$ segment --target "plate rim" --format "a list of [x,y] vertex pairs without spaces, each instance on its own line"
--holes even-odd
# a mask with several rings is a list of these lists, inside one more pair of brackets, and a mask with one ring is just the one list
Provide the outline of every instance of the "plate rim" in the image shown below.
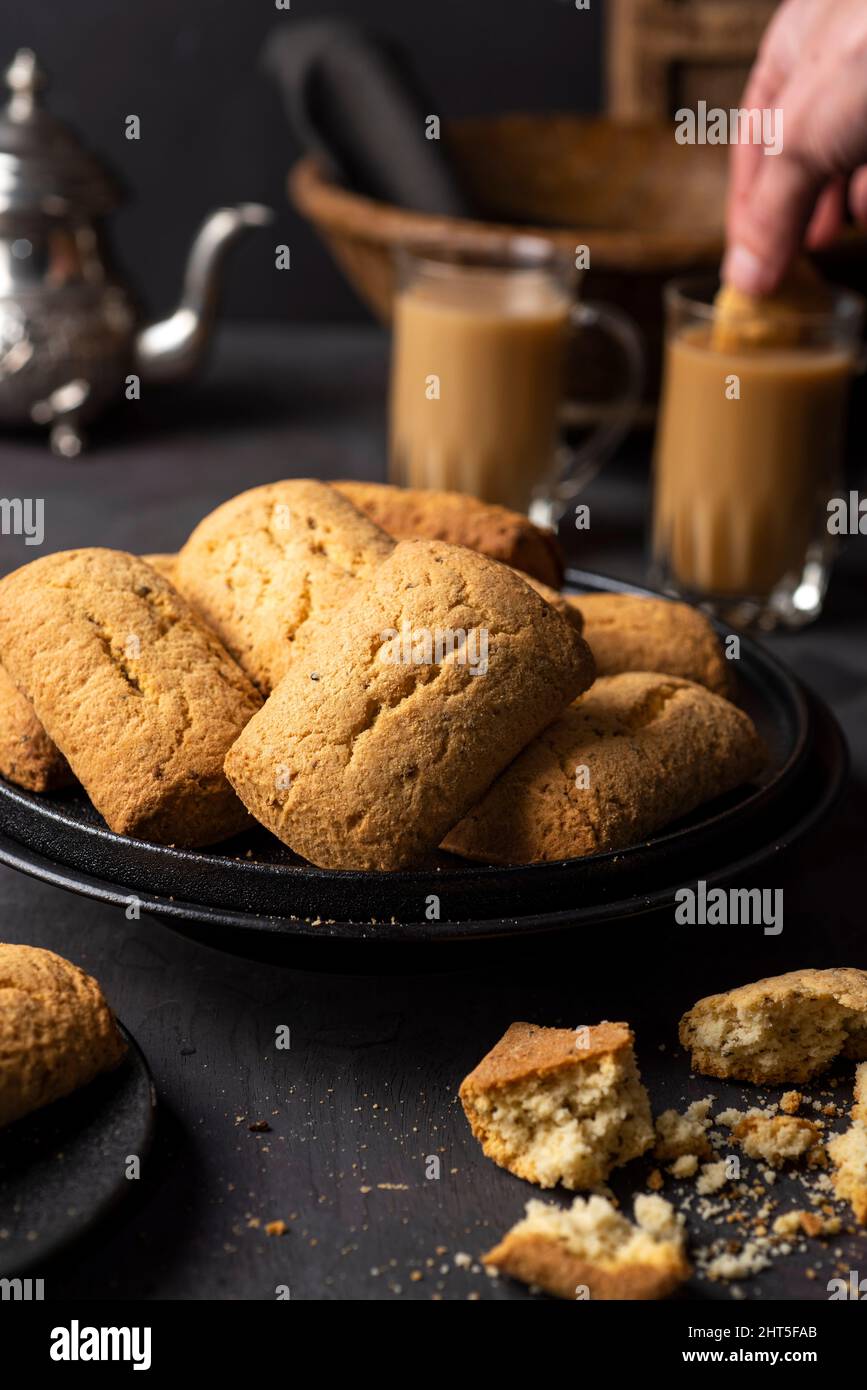
[[[430,924],[379,922],[322,922],[317,925],[305,918],[278,917],[223,908],[145,893],[136,894],[142,910],[195,939],[198,944],[221,946],[221,942],[208,942],[208,926],[277,939],[281,936],[308,944],[343,940],[369,943],[436,946],[467,940],[500,940],[554,932],[563,927],[580,926],[585,919],[594,923],[639,917],[664,906],[673,891],[670,884],[643,895],[538,914],[438,922],[434,931]],[[826,703],[812,692],[805,692],[820,731],[835,744],[836,758],[832,773],[819,796],[812,800],[805,811],[754,850],[705,873],[706,882],[715,883],[768,862],[774,853],[786,851],[831,813],[847,787],[850,765],[849,747],[837,719]],[[118,905],[127,904],[130,894],[124,887],[51,860],[0,832],[0,862],[39,880],[90,899]],[[181,924],[196,923],[202,930],[190,933]]]

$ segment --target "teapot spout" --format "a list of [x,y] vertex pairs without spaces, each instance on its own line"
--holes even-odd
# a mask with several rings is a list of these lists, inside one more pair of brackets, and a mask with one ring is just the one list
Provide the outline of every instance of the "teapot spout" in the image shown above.
[[211,335],[219,296],[221,268],[225,252],[247,230],[266,225],[273,220],[273,212],[260,204],[242,204],[215,210],[207,217],[197,233],[189,254],[180,303],[174,313],[162,320],[146,326],[138,333],[134,346],[135,368],[143,380],[150,382],[170,382],[179,380],[191,373],[201,361]]

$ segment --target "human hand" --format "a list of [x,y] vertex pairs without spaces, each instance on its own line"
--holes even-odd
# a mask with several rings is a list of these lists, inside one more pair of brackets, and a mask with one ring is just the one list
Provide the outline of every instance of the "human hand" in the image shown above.
[[767,29],[740,106],[747,108],[780,108],[783,113],[782,152],[767,156],[760,144],[733,144],[727,214],[727,249],[721,272],[724,282],[755,296],[775,291],[803,244],[818,247],[833,238],[841,227],[847,198],[853,217],[867,224],[867,5],[864,0],[785,0]]

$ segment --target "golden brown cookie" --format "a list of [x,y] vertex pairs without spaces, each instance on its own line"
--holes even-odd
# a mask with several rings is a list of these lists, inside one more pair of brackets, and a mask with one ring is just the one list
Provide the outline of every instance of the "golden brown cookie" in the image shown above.
[[161,842],[194,845],[212,843],[238,832],[249,822],[221,769],[225,752],[262,701],[250,682],[171,585],[138,557],[112,550],[88,549],[51,554],[23,567],[0,581],[0,659],[112,830]]
[[[45,732],[30,704],[0,667],[0,775],[27,790],[42,792],[59,789],[73,783],[75,779],[65,759]],[[533,577],[516,571],[539,594],[581,633],[583,616],[576,604]],[[143,554],[142,560],[174,584],[177,576],[178,556],[174,553]]]
[[69,1094],[120,1063],[127,1048],[97,982],[68,961],[50,951],[22,945],[0,944],[0,1127]]
[[484,1258],[485,1265],[560,1298],[599,1300],[652,1300],[664,1298],[687,1279],[691,1272],[684,1250],[683,1225],[668,1202],[656,1195],[639,1195],[634,1201],[635,1226],[603,1196],[595,1195],[587,1199],[575,1198],[570,1209],[532,1200],[527,1204],[526,1214]]
[[484,791],[496,775],[593,676],[592,658],[580,635],[509,569],[469,550],[437,542],[401,541],[336,619],[312,637],[264,707],[230,750],[225,765],[230,781],[255,817],[301,856],[324,868],[397,869],[419,862]]
[[148,564],[171,583],[175,585],[178,557],[176,553],[164,553],[149,553],[142,556],[143,561]]
[[623,594],[583,594],[567,601],[579,608],[583,616],[585,638],[592,649],[600,677],[644,670],[658,672],[696,682],[721,695],[730,696],[733,683],[718,635],[708,617],[685,603]]
[[18,690],[2,666],[0,666],[0,775],[24,789],[36,792],[55,790],[72,783],[74,779],[66,760],[48,736],[29,702]]
[[579,632],[583,633],[583,614],[576,601],[568,598],[549,586],[523,571],[514,568],[514,573],[518,574],[529,586]]
[[757,1083],[803,1084],[827,1068],[838,1055],[858,1060],[867,1058],[867,972],[852,967],[821,970],[806,969],[764,979],[698,1001],[681,1019],[679,1030],[681,1044],[691,1052],[692,1067],[702,1074]]
[[465,546],[522,571],[557,590],[562,582],[563,568],[562,556],[555,535],[531,523],[526,516],[498,505],[486,503],[470,495],[454,492],[407,488],[368,482],[338,481],[332,485],[396,539],[435,539]]
[[596,1026],[574,1029],[548,1028],[516,1022],[461,1084],[459,1096],[472,1130],[487,1157],[522,1178],[544,1187],[593,1188],[605,1182],[612,1170],[645,1152],[654,1141],[649,1099],[640,1079],[633,1050],[634,1037],[627,1024],[604,1022]]
[[393,550],[394,541],[330,485],[310,480],[296,479],[258,487],[231,499],[212,512],[195,529],[178,556],[176,585],[264,694],[279,682],[312,628],[331,617],[354,594],[358,581],[368,576]]
[[711,344],[717,352],[737,352],[797,347],[804,339],[804,316],[828,314],[832,306],[831,291],[807,260],[801,259],[790,270],[784,282],[774,294],[762,297],[749,295],[731,286],[721,286],[714,301],[715,313]]
[[763,766],[764,750],[749,717],[727,701],[696,684],[659,674],[631,673],[599,679],[587,693],[539,735],[495,782],[488,793],[446,837],[443,848],[474,861],[507,864],[555,860],[624,848],[637,843],[710,800],[752,779]]
[[[0,775],[24,789],[36,792],[52,791],[72,784],[75,780],[66,760],[46,733],[29,702],[17,689],[4,670],[0,666]],[[172,581],[176,560],[176,555],[160,553],[142,556],[145,562]]]

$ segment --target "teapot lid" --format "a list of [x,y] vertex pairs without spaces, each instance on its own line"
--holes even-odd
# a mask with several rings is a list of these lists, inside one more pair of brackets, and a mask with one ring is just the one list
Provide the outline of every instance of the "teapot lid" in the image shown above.
[[7,104],[0,111],[0,215],[20,213],[65,216],[71,213],[101,214],[116,206],[121,199],[118,185],[100,162],[85,149],[72,129],[43,109],[39,95],[46,82],[32,49],[21,48],[6,71],[5,82],[10,94]]

